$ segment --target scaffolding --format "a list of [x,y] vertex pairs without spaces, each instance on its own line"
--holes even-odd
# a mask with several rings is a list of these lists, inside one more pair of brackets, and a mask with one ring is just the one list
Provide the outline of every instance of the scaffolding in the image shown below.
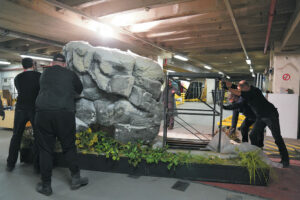
[[[212,126],[211,139],[214,135],[215,131],[215,125],[217,115],[220,119],[219,128],[219,135],[218,152],[220,152],[221,146],[221,141],[222,133],[221,135],[222,125],[223,111],[224,89],[219,89],[220,81],[222,81],[223,76],[221,74],[213,73],[181,73],[174,72],[166,74],[166,83],[169,83],[169,80],[182,80],[182,79],[186,80],[187,78],[192,79],[204,78],[215,79],[215,87],[214,91],[218,91],[213,93],[214,99],[212,106],[201,100],[199,95],[199,103],[204,103],[207,107],[207,109],[176,109],[178,108],[169,109],[167,103],[164,103],[164,116],[163,139],[163,145],[171,145],[179,148],[183,146],[179,144],[185,144],[183,149],[194,149],[196,144],[199,148],[205,147],[209,143],[210,139],[203,134],[179,116],[179,115],[212,116],[213,118]],[[173,115],[176,111],[178,115],[176,118],[175,122],[181,126],[191,134],[197,138],[198,142],[193,142],[186,140],[172,139],[168,138],[168,125],[167,119],[168,115]],[[169,87],[166,87],[165,96],[165,101],[168,102]],[[216,106],[218,103],[221,109],[217,112]],[[221,94],[217,99],[217,93]]]

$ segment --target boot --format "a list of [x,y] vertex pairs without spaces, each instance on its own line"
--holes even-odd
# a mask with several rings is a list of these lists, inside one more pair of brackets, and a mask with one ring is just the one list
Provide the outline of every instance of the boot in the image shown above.
[[41,183],[38,183],[36,187],[36,191],[47,196],[50,196],[52,194],[52,190],[51,185],[50,183],[45,183],[39,182]]
[[14,170],[15,166],[13,166],[7,165],[6,168],[7,173],[8,172],[12,172]]
[[289,162],[289,158],[288,160],[283,160],[283,159],[279,162],[282,163],[283,167],[284,168],[288,168],[290,164]]
[[77,173],[73,175],[72,174],[71,185],[71,189],[74,190],[78,189],[82,186],[84,186],[88,184],[88,178],[86,177],[81,177],[79,172]]

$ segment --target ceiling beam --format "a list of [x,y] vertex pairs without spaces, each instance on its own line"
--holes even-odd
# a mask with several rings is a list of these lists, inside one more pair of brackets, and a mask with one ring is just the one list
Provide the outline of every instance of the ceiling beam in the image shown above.
[[60,47],[64,46],[63,45],[62,43],[47,39],[31,35],[14,31],[10,30],[0,27],[0,35],[3,35],[15,38],[24,39],[29,41],[36,42],[49,45]]
[[299,1],[294,12],[288,24],[282,39],[282,44],[281,42],[280,50],[284,50],[283,49],[286,45],[294,31],[298,25],[300,21],[300,4]]
[[193,1],[191,0],[129,0],[131,1],[123,0],[112,0],[108,1],[105,1],[102,3],[89,7],[83,9],[83,12],[85,12],[92,16],[97,17],[119,13],[133,11],[142,10],[144,9],[149,10],[149,9],[163,6],[172,4],[176,4],[184,2]]
[[236,32],[241,45],[245,55],[246,59],[250,58],[249,57],[245,46],[239,30],[237,23],[232,10],[229,0],[224,0],[224,2],[230,17],[232,21],[232,23]]
[[79,8],[83,8],[95,5],[106,1],[108,0],[57,0],[60,2],[68,5],[74,7]]
[[220,16],[225,15],[224,8],[223,4],[220,4],[218,0],[205,1],[201,0],[192,1],[186,2],[154,8],[147,10],[142,10],[134,12],[124,13],[119,13],[111,15],[101,17],[100,19],[106,21],[110,23],[116,23],[122,26],[127,26],[140,23],[144,23],[156,21],[162,21],[185,17],[198,15],[202,15],[203,18],[207,18]]

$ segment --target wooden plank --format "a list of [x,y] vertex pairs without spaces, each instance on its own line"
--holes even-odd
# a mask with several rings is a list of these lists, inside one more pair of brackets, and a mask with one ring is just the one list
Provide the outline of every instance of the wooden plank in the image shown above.
[[14,111],[6,110],[5,113],[5,121],[4,119],[3,121],[1,116],[0,123],[0,127],[2,128],[6,128],[13,129],[14,123],[14,113],[15,113]]
[[82,19],[82,17],[68,11],[60,12],[56,11],[55,7],[42,1],[35,0],[32,2],[17,0],[13,2],[6,0],[1,1],[0,23],[2,27],[20,32],[29,34],[43,38],[46,38],[64,43],[73,40],[84,40],[89,42],[93,45],[98,46],[100,45],[123,50],[131,49],[132,51],[146,56],[151,55],[157,55],[160,51],[146,45],[137,44],[136,41],[124,36],[120,38],[113,38],[109,39],[100,37],[98,33],[89,29],[86,21]]
[[107,15],[119,13],[132,11],[136,11],[140,9],[149,9],[157,7],[159,7],[172,4],[176,4],[184,2],[193,1],[191,0],[133,0],[129,1],[123,0],[111,0],[109,1],[105,1],[102,3],[89,7],[83,9],[83,11],[93,16],[98,17],[104,16]]

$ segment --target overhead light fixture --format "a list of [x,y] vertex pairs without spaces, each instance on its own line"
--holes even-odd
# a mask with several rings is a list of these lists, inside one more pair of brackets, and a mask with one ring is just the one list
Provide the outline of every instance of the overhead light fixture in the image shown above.
[[249,65],[251,65],[251,61],[248,57],[248,59],[246,59],[246,63]]
[[228,79],[232,78],[230,76],[226,76],[227,80]]
[[213,68],[207,65],[206,65],[203,67],[209,70],[211,70]]
[[167,70],[167,72],[176,72],[172,70],[171,70]]
[[53,61],[53,59],[48,57],[44,57],[32,55],[28,55],[22,54],[24,55],[19,55],[23,58],[30,58],[34,60],[48,61],[52,62],[50,61]]
[[218,72],[219,74],[224,75],[224,73],[222,72]]
[[252,77],[256,77],[254,73],[252,73]]
[[0,59],[0,65],[10,65],[11,63],[12,62],[5,61],[1,61]]
[[101,36],[107,38],[113,37],[115,36],[115,32],[114,32],[113,28],[105,24],[100,24],[98,30]]
[[175,55],[174,58],[184,61],[188,61],[189,59],[186,57],[179,55]]
[[250,71],[251,73],[254,72],[253,68],[250,68]]

